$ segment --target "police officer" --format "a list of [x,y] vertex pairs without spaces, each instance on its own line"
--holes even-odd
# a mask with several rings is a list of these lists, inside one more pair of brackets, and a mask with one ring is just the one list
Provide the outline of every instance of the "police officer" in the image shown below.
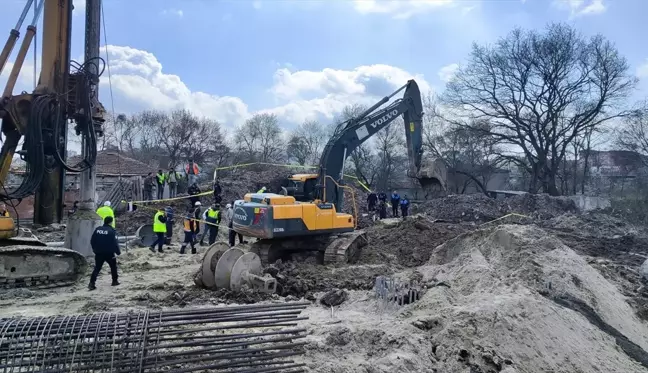
[[91,238],[91,246],[95,256],[95,266],[91,276],[90,282],[88,286],[89,290],[95,290],[96,288],[95,284],[97,277],[103,266],[104,262],[108,263],[110,267],[112,279],[112,286],[119,286],[116,255],[120,255],[121,253],[114,228],[112,228],[113,219],[108,215],[104,220],[104,224],[101,226],[96,228]]

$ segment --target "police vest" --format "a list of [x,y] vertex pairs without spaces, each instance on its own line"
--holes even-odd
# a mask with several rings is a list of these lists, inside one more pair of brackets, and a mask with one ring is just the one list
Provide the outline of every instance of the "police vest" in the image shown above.
[[154,233],[165,233],[167,232],[166,223],[163,223],[159,221],[159,217],[164,215],[164,213],[160,211],[159,211],[155,214],[154,218],[153,229]]
[[115,227],[115,223],[114,212],[111,207],[107,206],[103,206],[99,208],[98,208],[96,212],[96,214],[100,216],[102,220],[102,221],[107,217],[109,216],[113,218],[111,225],[114,229]]
[[210,208],[207,212],[207,221],[211,223],[215,223],[217,220],[220,213],[220,211],[216,210],[214,210]]
[[160,175],[160,174],[155,175],[157,176],[158,183],[160,184],[164,183],[164,182],[166,178],[164,174]]

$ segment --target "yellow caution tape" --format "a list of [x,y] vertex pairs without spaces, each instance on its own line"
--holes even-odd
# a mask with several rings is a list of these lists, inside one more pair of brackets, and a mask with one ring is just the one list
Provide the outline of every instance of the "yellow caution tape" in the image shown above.
[[[226,228],[229,229],[229,227],[227,226],[222,225],[208,222],[200,219],[196,219],[191,217],[189,217],[190,220],[198,222],[209,225]],[[160,211],[164,211],[164,209],[153,208],[139,204],[135,202],[129,202],[132,203],[132,204],[147,210],[156,211],[154,212]],[[174,212],[173,216],[181,216],[183,219],[187,217],[184,213],[176,213]],[[126,204],[130,203],[124,200],[123,200],[121,202]]]

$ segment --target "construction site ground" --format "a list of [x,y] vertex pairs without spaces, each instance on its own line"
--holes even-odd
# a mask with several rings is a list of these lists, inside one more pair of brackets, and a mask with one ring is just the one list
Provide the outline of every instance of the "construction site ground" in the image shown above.
[[[270,295],[246,289],[240,292],[200,289],[192,281],[207,247],[199,247],[199,253],[180,255],[177,243],[161,254],[139,247],[128,247],[119,258],[121,286],[111,287],[107,265],[98,279],[96,292],[87,291],[89,272],[73,287],[44,290],[13,289],[0,292],[0,307],[3,316],[30,316],[202,306],[235,303],[278,302],[305,299],[313,303],[303,314],[310,318],[302,324],[309,329],[305,355],[300,358],[311,372],[463,372],[467,373],[596,372],[648,372],[648,294],[639,269],[648,255],[648,231],[604,211],[581,213],[568,199],[529,195],[495,201],[479,194],[446,197],[414,206],[410,219],[390,219],[375,223],[363,206],[357,206],[370,241],[355,264],[324,266],[308,261],[276,262],[265,269],[278,280],[277,294]],[[372,288],[378,275],[419,281],[425,287],[419,301],[403,306],[389,305],[375,298]],[[148,222],[151,216],[143,210],[118,216],[118,223],[130,228]],[[323,306],[319,300],[330,290],[343,290],[346,300],[338,306]],[[239,198],[241,191],[232,189],[253,179],[222,184],[229,199]],[[355,201],[362,202],[367,197],[358,191]],[[54,232],[39,232],[52,240]]]

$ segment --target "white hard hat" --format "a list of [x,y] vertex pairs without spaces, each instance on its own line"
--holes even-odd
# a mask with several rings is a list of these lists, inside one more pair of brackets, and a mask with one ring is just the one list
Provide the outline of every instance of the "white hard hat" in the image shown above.
[[105,201],[103,204],[103,206],[109,206],[107,207],[111,206],[111,202],[109,201]]
[[201,206],[201,202],[200,201],[196,201],[194,205],[197,206]]
[[226,204],[226,208],[231,208],[231,204],[227,203],[229,204]]

